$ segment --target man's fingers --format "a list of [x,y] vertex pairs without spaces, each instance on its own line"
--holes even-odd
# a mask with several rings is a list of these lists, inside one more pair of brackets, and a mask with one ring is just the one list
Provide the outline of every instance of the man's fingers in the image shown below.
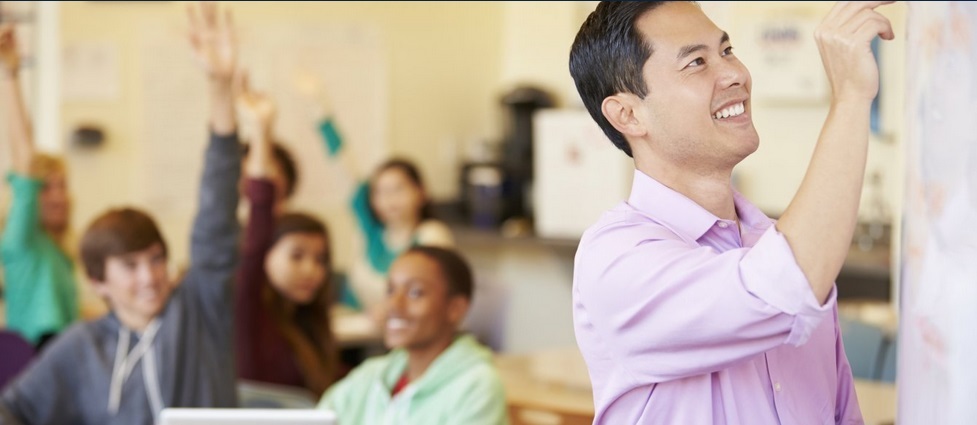
[[864,22],[856,31],[855,36],[860,40],[866,40],[869,44],[875,36],[879,36],[884,39],[889,40],[894,39],[894,33],[890,22],[884,18],[879,19],[871,19]]
[[871,42],[873,38],[877,35],[889,41],[896,36],[892,31],[892,25],[887,18],[880,13],[870,9],[864,9],[851,21],[851,27],[849,31],[856,36],[858,41]]
[[825,17],[822,24],[826,24],[830,26],[837,27],[843,26],[860,13],[867,10],[871,11],[882,5],[894,3],[892,0],[886,1],[841,1],[836,3]]

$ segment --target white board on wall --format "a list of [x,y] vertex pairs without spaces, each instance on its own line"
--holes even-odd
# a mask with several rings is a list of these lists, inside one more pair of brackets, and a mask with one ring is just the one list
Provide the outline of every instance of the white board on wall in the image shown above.
[[977,424],[977,365],[974,360],[977,352],[977,332],[973,331],[977,318],[977,216],[977,122],[970,116],[977,105],[977,4],[964,2],[910,3],[907,33],[908,56],[906,113],[908,127],[905,201],[900,298],[901,306],[898,361],[899,424]]

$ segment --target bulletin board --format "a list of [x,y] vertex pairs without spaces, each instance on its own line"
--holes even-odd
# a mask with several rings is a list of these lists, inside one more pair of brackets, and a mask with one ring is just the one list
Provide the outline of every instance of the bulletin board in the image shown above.
[[732,7],[736,26],[733,32],[746,38],[734,39],[735,53],[744,63],[748,64],[754,81],[762,81],[763,84],[754,85],[752,95],[755,101],[781,105],[815,105],[827,103],[829,96],[829,87],[812,33],[824,16],[818,8],[802,3],[782,2],[775,7],[751,4]]
[[909,4],[907,34],[907,103],[906,185],[900,289],[900,326],[898,352],[899,424],[967,424],[977,422],[977,365],[974,360],[977,349],[977,334],[973,329],[977,319],[977,230],[974,224],[977,219],[977,122],[970,116],[977,103],[977,4],[965,2],[929,2]]

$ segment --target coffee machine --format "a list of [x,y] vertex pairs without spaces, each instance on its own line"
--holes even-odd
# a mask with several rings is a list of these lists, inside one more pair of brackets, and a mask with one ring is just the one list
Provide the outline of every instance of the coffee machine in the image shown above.
[[531,190],[533,177],[533,114],[539,109],[555,106],[553,97],[542,89],[530,86],[519,86],[504,94],[500,103],[508,112],[506,116],[506,130],[498,151],[484,156],[492,158],[465,162],[461,170],[461,208],[474,227],[485,229],[494,229],[510,218],[532,218]]
[[502,147],[501,164],[504,176],[503,195],[506,201],[503,214],[504,219],[518,217],[531,218],[532,214],[531,192],[533,177],[533,115],[538,109],[551,107],[555,104],[553,96],[539,88],[531,86],[520,86],[505,94],[500,102],[509,111],[507,131]]

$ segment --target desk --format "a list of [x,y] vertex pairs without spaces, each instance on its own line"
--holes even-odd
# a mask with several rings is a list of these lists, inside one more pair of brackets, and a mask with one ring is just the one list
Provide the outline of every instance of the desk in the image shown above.
[[343,348],[361,346],[383,346],[383,333],[370,317],[366,313],[358,312],[342,307],[334,307],[331,312],[333,333],[340,347]]
[[[538,415],[522,420],[513,417],[514,424],[528,424],[545,423],[564,424],[585,423],[583,418],[592,418],[594,414],[592,393],[585,363],[576,348],[558,349],[523,355],[500,355],[495,359],[506,393],[508,405],[539,411]],[[880,382],[856,380],[855,385],[865,423],[869,425],[879,425],[895,423],[897,390],[894,385]],[[534,417],[547,414],[557,416],[556,421],[552,419],[533,421]],[[572,419],[560,421],[564,416]]]

